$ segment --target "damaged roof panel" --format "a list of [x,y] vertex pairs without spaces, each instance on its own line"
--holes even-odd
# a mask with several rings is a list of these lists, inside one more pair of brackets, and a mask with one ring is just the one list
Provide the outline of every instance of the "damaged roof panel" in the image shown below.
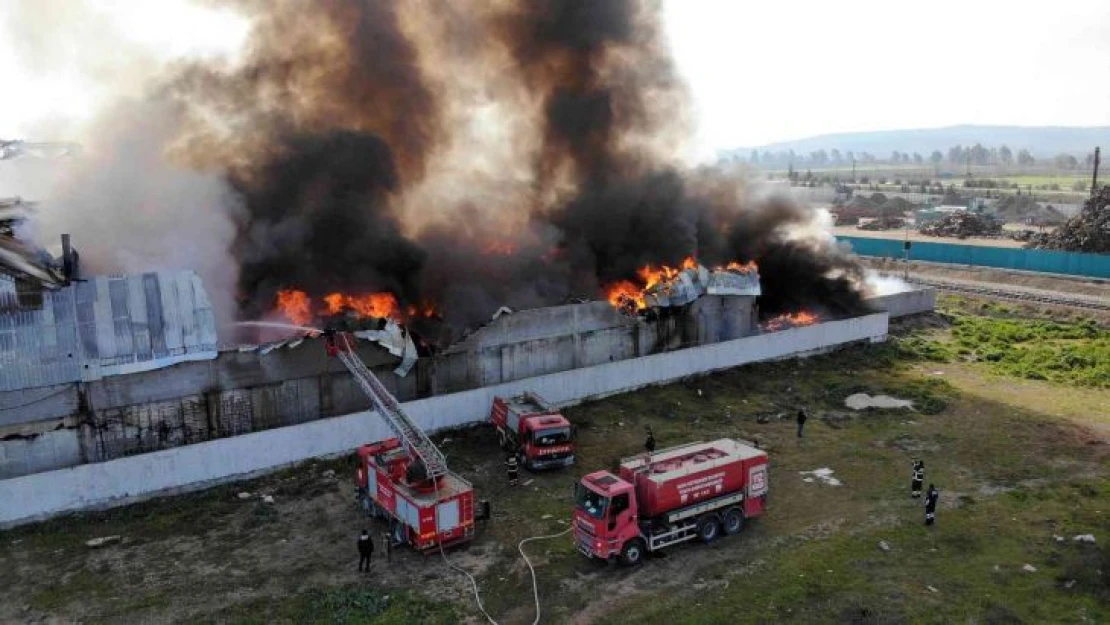
[[[190,271],[95,277],[60,289],[43,291],[43,306],[0,312],[0,391],[93,380],[106,376],[150,370],[186,361],[216,358],[215,318],[198,276]],[[0,278],[0,289],[6,292],[14,289],[12,278],[4,276]]]

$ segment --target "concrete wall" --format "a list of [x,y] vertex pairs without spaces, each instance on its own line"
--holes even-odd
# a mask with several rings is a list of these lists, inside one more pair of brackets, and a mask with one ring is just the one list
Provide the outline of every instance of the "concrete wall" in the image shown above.
[[[361,443],[390,436],[386,426],[372,413],[364,412],[103,462],[0,481],[0,526],[9,526],[70,511],[123,504],[156,495],[176,492],[261,473],[310,458],[346,453]],[[625,360],[404,403],[405,411],[423,428],[432,431],[485,420],[493,395],[518,393],[526,389],[536,391],[553,403],[567,405],[748,363],[826,350],[854,342],[885,340],[889,315],[881,313],[862,317],[819,324],[678,351]]]
[[895,318],[935,311],[936,297],[936,290],[931,287],[924,287],[916,286],[910,290],[899,293],[873,298],[869,301],[874,303],[877,309],[888,312],[890,317]]
[[[339,362],[328,358],[318,341],[307,340],[296,346],[279,348],[267,353],[224,351],[217,360],[185,363],[159,370],[106,378],[77,385],[0,394],[0,480],[32,472],[104,461],[365,410],[370,404]],[[449,350],[433,358],[421,358],[405,378],[392,373],[397,360],[374,343],[359,343],[359,355],[401,402],[629,359],[681,348],[733,340],[756,332],[753,297],[704,296],[685,308],[662,312],[649,322],[622,315],[604,301],[518,312],[498,318]],[[930,310],[936,297],[930,292],[912,291],[880,299],[892,317]],[[45,435],[61,426],[72,431],[61,446]]]

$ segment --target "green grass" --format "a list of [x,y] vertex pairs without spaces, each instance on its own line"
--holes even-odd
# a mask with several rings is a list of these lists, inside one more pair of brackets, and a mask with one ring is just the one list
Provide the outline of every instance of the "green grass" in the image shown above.
[[900,355],[906,358],[934,362],[948,362],[962,360],[985,363],[994,373],[1025,379],[1049,381],[1062,384],[1099,388],[1110,388],[1110,331],[1089,320],[1063,322],[1046,319],[1028,318],[1004,305],[983,304],[973,313],[965,300],[952,304],[946,315],[951,327],[947,336],[939,336],[935,333],[913,334],[895,339],[895,344]]
[[[677,624],[748,623],[816,623],[1097,622],[1110,617],[1110,548],[1073,542],[1070,534],[1104,527],[1098,494],[1110,488],[1106,480],[1019,492],[987,500],[964,497],[957,511],[939,510],[937,526],[926,528],[915,513],[885,527],[856,527],[827,538],[797,541],[766,556],[758,570],[730,576],[722,570],[702,571],[702,577],[724,576],[730,584],[706,594],[681,589],[676,596],[648,602],[631,601],[602,624],[665,622]],[[1068,536],[1064,543],[1055,542],[1056,524],[1066,524]],[[879,550],[879,541],[886,541],[892,551]],[[1038,570],[1030,574],[1021,568],[1028,563]]]
[[317,589],[295,595],[260,599],[241,605],[208,620],[202,619],[198,622],[243,625],[266,625],[280,623],[290,623],[298,625],[406,625],[417,623],[431,625],[452,625],[459,622],[459,614],[451,604],[432,600],[419,593],[408,591],[390,591],[357,586],[339,588]]

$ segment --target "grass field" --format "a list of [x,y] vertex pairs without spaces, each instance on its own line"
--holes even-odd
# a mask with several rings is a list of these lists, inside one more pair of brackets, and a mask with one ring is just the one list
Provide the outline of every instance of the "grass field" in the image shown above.
[[[1105,336],[1076,320],[1025,321],[1018,310],[946,297],[943,315],[904,324],[890,342],[809,359],[757,365],[583,405],[566,411],[580,432],[579,464],[569,473],[526,474],[521,488],[506,486],[492,432],[482,427],[439,436],[450,461],[493,505],[494,516],[472,546],[451,552],[451,561],[476,575],[487,610],[501,623],[532,623],[531,581],[515,547],[521,538],[565,529],[574,478],[640,450],[645,426],[651,425],[661,446],[725,436],[758,439],[772,459],[770,508],[739,535],[707,545],[682,545],[630,570],[585,560],[565,537],[527,547],[537,568],[545,623],[1069,623],[1110,621],[1110,392],[1084,362],[1066,370],[1069,348],[1099,350]],[[485,622],[476,612],[467,582],[438,559],[400,550],[369,577],[355,573],[354,537],[364,524],[351,502],[347,460],[310,464],[251,482],[99,513],[76,516],[0,533],[0,623],[52,618],[56,622],[352,623],[356,624]],[[910,461],[920,457],[941,494],[937,526],[925,528],[920,502],[909,497]],[[915,401],[916,410],[847,410],[842,400],[854,392],[883,393]],[[799,472],[830,467],[843,486],[804,481]],[[812,415],[802,442],[796,439],[791,415],[799,404]],[[85,548],[85,539],[120,534],[122,542],[99,549]],[[1072,539],[1088,532],[1097,536],[1095,546]],[[1024,354],[1041,347],[1049,351],[1029,361]],[[275,496],[275,505],[258,502],[261,492]]]

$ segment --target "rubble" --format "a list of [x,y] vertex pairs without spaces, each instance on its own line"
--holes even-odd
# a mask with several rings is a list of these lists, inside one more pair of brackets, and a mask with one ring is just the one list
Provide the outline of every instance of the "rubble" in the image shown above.
[[987,215],[958,210],[924,226],[919,231],[923,234],[929,236],[962,238],[1000,236],[1002,232],[1002,223]]
[[1051,233],[1036,233],[1029,238],[1028,248],[1104,254],[1110,254],[1110,186],[1104,186],[1086,202],[1078,215],[1069,219],[1061,226]]

